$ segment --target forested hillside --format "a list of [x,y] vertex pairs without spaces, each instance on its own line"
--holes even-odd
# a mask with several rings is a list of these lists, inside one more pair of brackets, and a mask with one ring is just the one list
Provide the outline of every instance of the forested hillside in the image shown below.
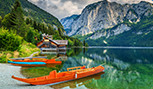
[[[14,4],[11,6],[10,13],[7,14],[3,16],[0,16],[0,25],[1,29],[0,30],[2,34],[0,36],[0,41],[1,45],[0,49],[3,50],[11,50],[13,51],[18,49],[20,45],[23,41],[24,40],[31,43],[35,44],[39,41],[43,39],[42,38],[41,34],[44,33],[51,35],[53,35],[53,39],[62,40],[68,40],[69,42],[68,46],[70,47],[73,46],[82,46],[82,42],[77,39],[70,37],[66,36],[64,33],[64,29],[60,28],[61,27],[53,28],[55,27],[48,23],[48,25],[47,25],[43,23],[38,22],[40,21],[36,21],[30,18],[25,16],[24,11],[21,4],[19,0],[16,0]],[[19,44],[17,45],[13,45],[15,44],[13,40],[15,40],[13,39],[20,41],[18,42]],[[16,37],[15,37],[16,35],[21,37],[23,38],[19,39]],[[15,49],[12,49],[13,46],[18,46],[13,48]],[[8,46],[5,45],[10,45],[10,49]],[[6,2],[5,4],[7,5]],[[4,33],[5,32],[7,33]]]
[[[62,25],[58,27],[54,27],[55,23],[54,25],[49,23],[47,23],[47,24],[42,21],[38,21],[33,18],[28,17],[25,15],[25,11],[22,6],[19,0],[15,0],[14,4],[12,5],[9,12],[8,13],[2,11],[0,12],[4,14],[0,14],[3,16],[0,16],[0,62],[7,62],[7,60],[11,57],[21,57],[30,56],[30,54],[36,51],[40,51],[39,50],[35,45],[36,44],[40,41],[42,40],[42,33],[53,35],[53,39],[58,40],[68,40],[68,47],[77,46],[83,46],[84,43],[85,46],[85,41],[83,44],[81,41],[76,38],[66,36],[64,33],[64,30]],[[7,5],[3,5],[6,6],[11,3],[7,1],[8,2],[2,1]],[[53,17],[53,19],[52,17],[53,23],[55,18]],[[19,55],[15,56],[17,52],[17,54]],[[26,12],[29,14],[32,14],[30,13]],[[4,8],[2,9],[7,9],[5,8]],[[45,19],[45,16],[44,17]]]
[[[43,10],[38,7],[27,0],[18,0],[20,1],[23,8],[23,12],[26,17],[24,18],[28,18],[27,17],[32,19],[33,20],[34,20],[40,23],[45,23],[46,25],[51,24],[52,26],[54,25],[59,28],[63,29],[63,27],[57,18]],[[0,16],[4,17],[5,15],[11,12],[12,6],[15,1],[16,0],[7,0],[3,1],[5,0],[0,0]]]

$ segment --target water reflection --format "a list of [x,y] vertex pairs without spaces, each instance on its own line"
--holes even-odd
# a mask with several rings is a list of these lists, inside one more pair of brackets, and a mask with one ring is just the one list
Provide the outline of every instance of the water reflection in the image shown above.
[[42,56],[47,56],[47,59],[56,59],[56,61],[62,61],[62,63],[60,64],[52,64],[50,63],[42,66],[34,67],[22,67],[21,72],[25,77],[30,78],[38,77],[48,75],[51,71],[56,70],[58,71],[56,72],[60,71],[61,67],[62,68],[65,61],[66,59],[67,61],[67,55],[65,54],[39,54]]
[[105,66],[105,70],[104,79],[95,80],[88,84],[85,84],[85,87],[93,89],[100,89],[104,88],[111,89],[119,88],[124,89],[124,88],[137,89],[151,89],[151,88],[153,84],[153,75],[152,77],[153,71],[150,70],[153,70],[153,62],[152,58],[153,54],[153,50],[145,49],[131,49],[133,50],[127,49],[103,49],[96,48],[92,49],[89,49],[85,52],[81,52],[77,55],[76,55],[69,57],[68,58],[67,62],[66,60],[61,70],[59,71],[66,71],[66,68],[77,66],[82,66],[84,65],[88,67],[94,67],[102,64],[105,63],[104,68]]
[[[105,67],[105,74],[103,74],[103,78],[97,79],[99,80],[92,79],[93,76],[90,76],[89,79],[84,81],[84,79],[74,81],[60,84],[51,86],[51,87],[56,88],[79,88],[99,89],[123,89],[127,88],[132,89],[151,89],[153,84],[153,59],[152,61],[153,55],[153,50],[151,49],[113,49],[93,48],[85,49],[73,48],[75,49],[71,49],[67,50],[66,54],[42,54],[49,57],[47,58],[55,58],[55,59],[63,61],[63,64],[55,70],[58,70],[59,72],[66,71],[66,69],[70,67],[81,66],[85,65],[87,68],[91,67],[95,67],[99,65],[104,64],[103,66]],[[48,72],[43,74],[49,75],[49,72],[54,68],[50,69],[44,68],[45,69],[39,69],[38,67],[38,72],[43,70],[43,72]],[[83,83],[87,81],[92,81],[88,83]],[[76,87],[79,86],[79,85],[81,84],[81,86],[80,87]]]
[[101,79],[102,78],[102,74],[104,74],[104,72],[101,72],[101,73],[87,77],[76,80],[63,83],[50,86],[55,89],[66,88],[82,88],[80,89],[85,88],[87,88],[83,85],[88,84],[93,81],[96,80]]

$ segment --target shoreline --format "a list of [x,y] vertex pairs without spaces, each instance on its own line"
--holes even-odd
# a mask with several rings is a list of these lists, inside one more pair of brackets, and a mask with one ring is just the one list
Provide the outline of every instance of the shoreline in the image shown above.
[[42,86],[44,85],[40,86],[36,86],[30,85],[26,83],[15,80],[10,77],[13,75],[20,77],[25,78],[20,72],[21,67],[19,66],[13,66],[7,63],[0,63],[0,89],[45,89],[43,88],[48,89],[53,89],[49,86]]
[[88,47],[71,47],[74,48],[101,48],[114,49],[153,49],[153,47],[143,47],[129,46],[90,46]]

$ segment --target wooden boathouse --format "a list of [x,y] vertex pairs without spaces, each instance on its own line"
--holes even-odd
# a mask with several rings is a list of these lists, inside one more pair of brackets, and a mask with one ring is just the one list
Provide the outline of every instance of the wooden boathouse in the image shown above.
[[66,47],[68,44],[68,40],[54,40],[53,41],[52,36],[43,36],[43,40],[41,40],[41,41],[37,43],[37,47],[41,49],[43,51],[49,51],[53,52],[66,51]]

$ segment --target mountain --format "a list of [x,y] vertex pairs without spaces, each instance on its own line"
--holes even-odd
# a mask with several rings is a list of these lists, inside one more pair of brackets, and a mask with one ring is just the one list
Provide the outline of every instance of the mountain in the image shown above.
[[85,38],[87,43],[90,45],[94,46],[96,45],[115,46],[138,46],[151,47],[153,46],[152,42],[153,44],[153,15],[146,17],[142,19],[141,20],[140,22],[136,23],[125,22],[121,24],[117,25],[112,28],[100,30],[94,33],[90,34]]
[[[69,36],[80,35],[84,35],[91,34],[97,31],[104,29],[112,28],[117,25],[118,25],[117,28],[119,29],[114,30],[113,33],[115,35],[117,35],[122,33],[125,31],[129,31],[131,28],[126,24],[122,24],[120,23],[128,22],[132,23],[136,23],[140,21],[145,17],[150,16],[153,14],[153,4],[149,3],[150,2],[141,1],[140,3],[136,4],[121,4],[114,2],[109,2],[106,0],[104,0],[99,2],[91,4],[85,7],[79,17],[72,22],[71,19],[67,19],[66,21],[71,23],[68,28],[72,30],[68,33]],[[101,36],[94,37],[90,37],[90,38],[95,39],[97,39],[106,34],[101,34]],[[113,34],[109,34],[106,36],[108,37]],[[61,23],[66,23],[64,22],[63,22]],[[68,22],[67,24],[69,24]]]
[[[83,41],[84,40],[91,46],[146,46],[153,46],[152,41],[153,43],[153,4],[149,3],[150,2],[141,1],[140,3],[136,4],[119,4],[115,2],[109,2],[106,0],[91,4],[85,7],[85,8],[82,12],[79,17],[72,22],[71,23],[70,28],[69,26],[70,31],[68,34],[69,36],[73,36]],[[68,23],[70,19],[67,19],[67,21]]]
[[[24,14],[26,16],[25,18],[29,17],[30,18],[37,21],[38,22],[42,23],[42,22],[46,24],[50,24],[55,27],[55,26],[59,28],[62,28],[63,30],[63,27],[57,18],[45,11],[41,9],[27,0],[18,0],[20,1],[23,8]],[[15,1],[16,0],[7,0],[3,1],[5,0],[0,0],[0,16],[4,17],[5,15],[9,13],[12,7],[12,6]]]
[[66,32],[69,33],[71,31],[71,27],[74,21],[79,18],[80,15],[72,15],[72,16],[64,18],[60,20],[61,24],[63,25]]

